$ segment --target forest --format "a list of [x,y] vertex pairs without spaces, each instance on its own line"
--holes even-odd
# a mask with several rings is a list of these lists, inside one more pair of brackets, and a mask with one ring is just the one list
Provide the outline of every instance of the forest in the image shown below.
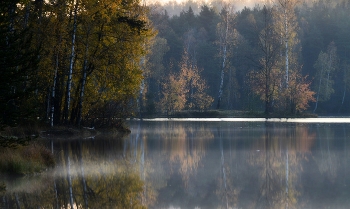
[[[158,3],[151,5],[150,19],[158,32],[149,59],[152,66],[145,79],[148,84],[148,92],[144,96],[147,103],[144,110],[149,112],[155,105],[159,109],[170,112],[182,109],[190,109],[194,110],[213,109],[254,111],[263,112],[268,115],[275,113],[293,115],[304,112],[326,115],[348,114],[349,64],[350,40],[347,34],[350,30],[348,21],[350,13],[350,1],[315,1],[303,2],[291,0],[277,0],[269,3],[259,2],[253,7],[247,7],[237,10],[235,3],[228,3],[215,1],[210,4],[202,4],[191,1],[180,4],[173,1],[163,5]],[[192,71],[196,78],[186,71]],[[195,83],[198,79],[200,84]]]
[[331,1],[323,0],[311,2],[292,0],[282,0],[259,2],[252,6],[242,7],[242,3],[219,1],[208,3],[190,1],[186,2],[151,3],[135,0],[3,0],[0,4],[0,93],[1,125],[17,125],[24,122],[41,121],[53,126],[62,124],[91,126],[116,125],[119,119],[133,116],[140,117],[147,115],[171,115],[179,111],[235,110],[250,112],[261,112],[268,116],[275,114],[294,115],[306,112],[324,115],[348,114],[350,78],[350,38],[347,34],[350,30],[350,0]]
[[0,2],[0,40],[1,66],[0,83],[1,95],[0,100],[1,118],[0,124],[13,125],[39,120],[51,125],[74,125],[93,124],[96,118],[104,118],[98,123],[103,124],[110,123],[111,118],[124,118],[131,111],[132,101],[139,89],[142,78],[142,71],[141,67],[151,39],[155,34],[146,15],[149,10],[137,1],[131,0],[120,1],[110,0],[97,1],[83,0],[59,0],[55,1],[33,0],[5,0]]

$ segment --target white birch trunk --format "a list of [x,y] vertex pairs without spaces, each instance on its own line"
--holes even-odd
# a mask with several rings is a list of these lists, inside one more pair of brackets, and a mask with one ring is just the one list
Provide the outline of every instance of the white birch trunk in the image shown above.
[[286,40],[285,44],[286,50],[285,54],[286,58],[285,56],[286,68],[286,88],[290,87],[289,86],[289,55],[288,50],[289,50],[288,46],[289,48],[288,44],[288,40]]
[[78,2],[75,2],[73,26],[72,38],[71,47],[71,52],[69,69],[68,74],[66,92],[66,98],[64,115],[65,119],[65,123],[68,123],[68,119],[70,106],[71,98],[71,94],[72,78],[74,61],[75,53],[75,44],[77,25],[77,12]]
[[289,52],[288,35],[288,27],[287,12],[285,7],[284,10],[284,14],[285,30],[285,58],[286,76],[285,74],[286,78],[286,88],[288,88],[289,84]]
[[224,76],[224,71],[226,66],[227,52],[227,43],[229,28],[228,18],[229,14],[227,12],[226,19],[225,23],[226,25],[224,37],[222,49],[222,61],[221,72],[220,83],[218,97],[217,109],[219,109],[221,104],[222,96],[223,92]]
[[221,133],[221,130],[219,130],[220,138],[220,143],[221,159],[221,169],[223,181],[224,187],[224,192],[226,204],[226,208],[228,209],[229,207],[228,199],[227,188],[227,179],[225,169],[225,162],[223,149],[223,145]]
[[68,152],[67,155],[67,176],[69,191],[69,198],[71,209],[74,209],[73,193],[72,184],[72,179],[70,169],[70,159],[68,155]]

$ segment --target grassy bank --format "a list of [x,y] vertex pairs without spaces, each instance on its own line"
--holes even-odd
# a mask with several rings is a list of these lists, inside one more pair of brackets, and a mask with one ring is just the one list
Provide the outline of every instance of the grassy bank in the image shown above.
[[0,174],[2,173],[18,175],[24,175],[28,174],[39,173],[54,165],[55,165],[54,157],[50,150],[43,145],[43,142],[47,139],[53,138],[58,139],[67,139],[86,138],[93,137],[100,134],[126,134],[131,131],[125,125],[115,128],[100,128],[98,131],[92,128],[57,126],[51,128],[45,125],[37,125],[27,125],[14,128],[6,127],[0,133]]
[[54,166],[55,162],[53,156],[49,150],[41,144],[37,142],[30,142],[25,145],[17,144],[16,146],[8,147],[0,147],[0,172],[9,174],[22,175],[28,174],[39,173],[45,170],[49,167]]
[[15,175],[23,175],[37,173],[41,172],[54,165],[55,164],[53,156],[49,149],[48,149],[37,139],[39,135],[40,129],[35,126],[26,126],[28,127],[12,128],[5,128],[0,134],[0,173],[3,173]]

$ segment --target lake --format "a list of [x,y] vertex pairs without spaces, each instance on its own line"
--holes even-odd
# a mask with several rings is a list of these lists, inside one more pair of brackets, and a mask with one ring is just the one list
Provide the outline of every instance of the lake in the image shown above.
[[3,177],[8,190],[1,195],[0,208],[122,208],[207,209],[230,208],[234,209],[263,208],[269,209],[280,208],[333,208],[350,208],[350,120],[346,118],[320,119],[276,119],[272,120],[258,119],[175,119],[132,120],[128,122],[132,131],[130,135],[122,137],[104,134],[94,137],[77,139],[73,138],[46,138],[47,144],[55,155],[57,162],[56,167],[43,174],[17,178]]

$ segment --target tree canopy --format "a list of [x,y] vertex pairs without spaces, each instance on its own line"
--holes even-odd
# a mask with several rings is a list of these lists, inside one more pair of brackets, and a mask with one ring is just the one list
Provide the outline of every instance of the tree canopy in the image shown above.
[[[220,3],[204,4],[192,1],[182,5],[172,2],[174,8],[182,8],[178,13],[171,12],[168,4],[162,5],[156,3],[149,5],[137,0],[121,1],[56,0],[52,1],[34,0],[28,1],[20,0],[12,1],[6,0],[1,2],[0,25],[1,82],[0,83],[1,125],[16,125],[25,121],[40,120],[53,126],[57,124],[96,126],[119,124],[119,119],[130,116],[133,112],[144,113],[149,112],[162,114],[170,110],[204,110],[208,109],[239,110],[270,113],[296,114],[304,110],[327,114],[338,113],[348,113],[349,95],[348,72],[350,41],[348,36],[349,2],[340,0],[332,3],[326,1],[304,2],[279,0],[272,4],[241,8],[236,4],[229,5]],[[177,100],[177,107],[169,105],[171,95]],[[180,93],[174,90],[178,85]]]
[[[52,124],[79,124],[93,121],[98,117],[106,119],[111,124],[113,118],[122,118],[131,113],[132,101],[136,96],[143,78],[142,71],[142,61],[150,48],[150,41],[155,33],[147,17],[148,8],[137,1],[113,1],[109,0],[97,1],[80,0],[32,1],[22,1],[2,1],[0,17],[1,54],[1,87],[2,123],[9,125],[11,121],[6,121],[5,118],[17,118],[11,115],[21,110],[29,114],[28,106],[32,108],[34,117]],[[100,121],[103,125],[107,121]],[[22,113],[20,118],[25,119]]]

